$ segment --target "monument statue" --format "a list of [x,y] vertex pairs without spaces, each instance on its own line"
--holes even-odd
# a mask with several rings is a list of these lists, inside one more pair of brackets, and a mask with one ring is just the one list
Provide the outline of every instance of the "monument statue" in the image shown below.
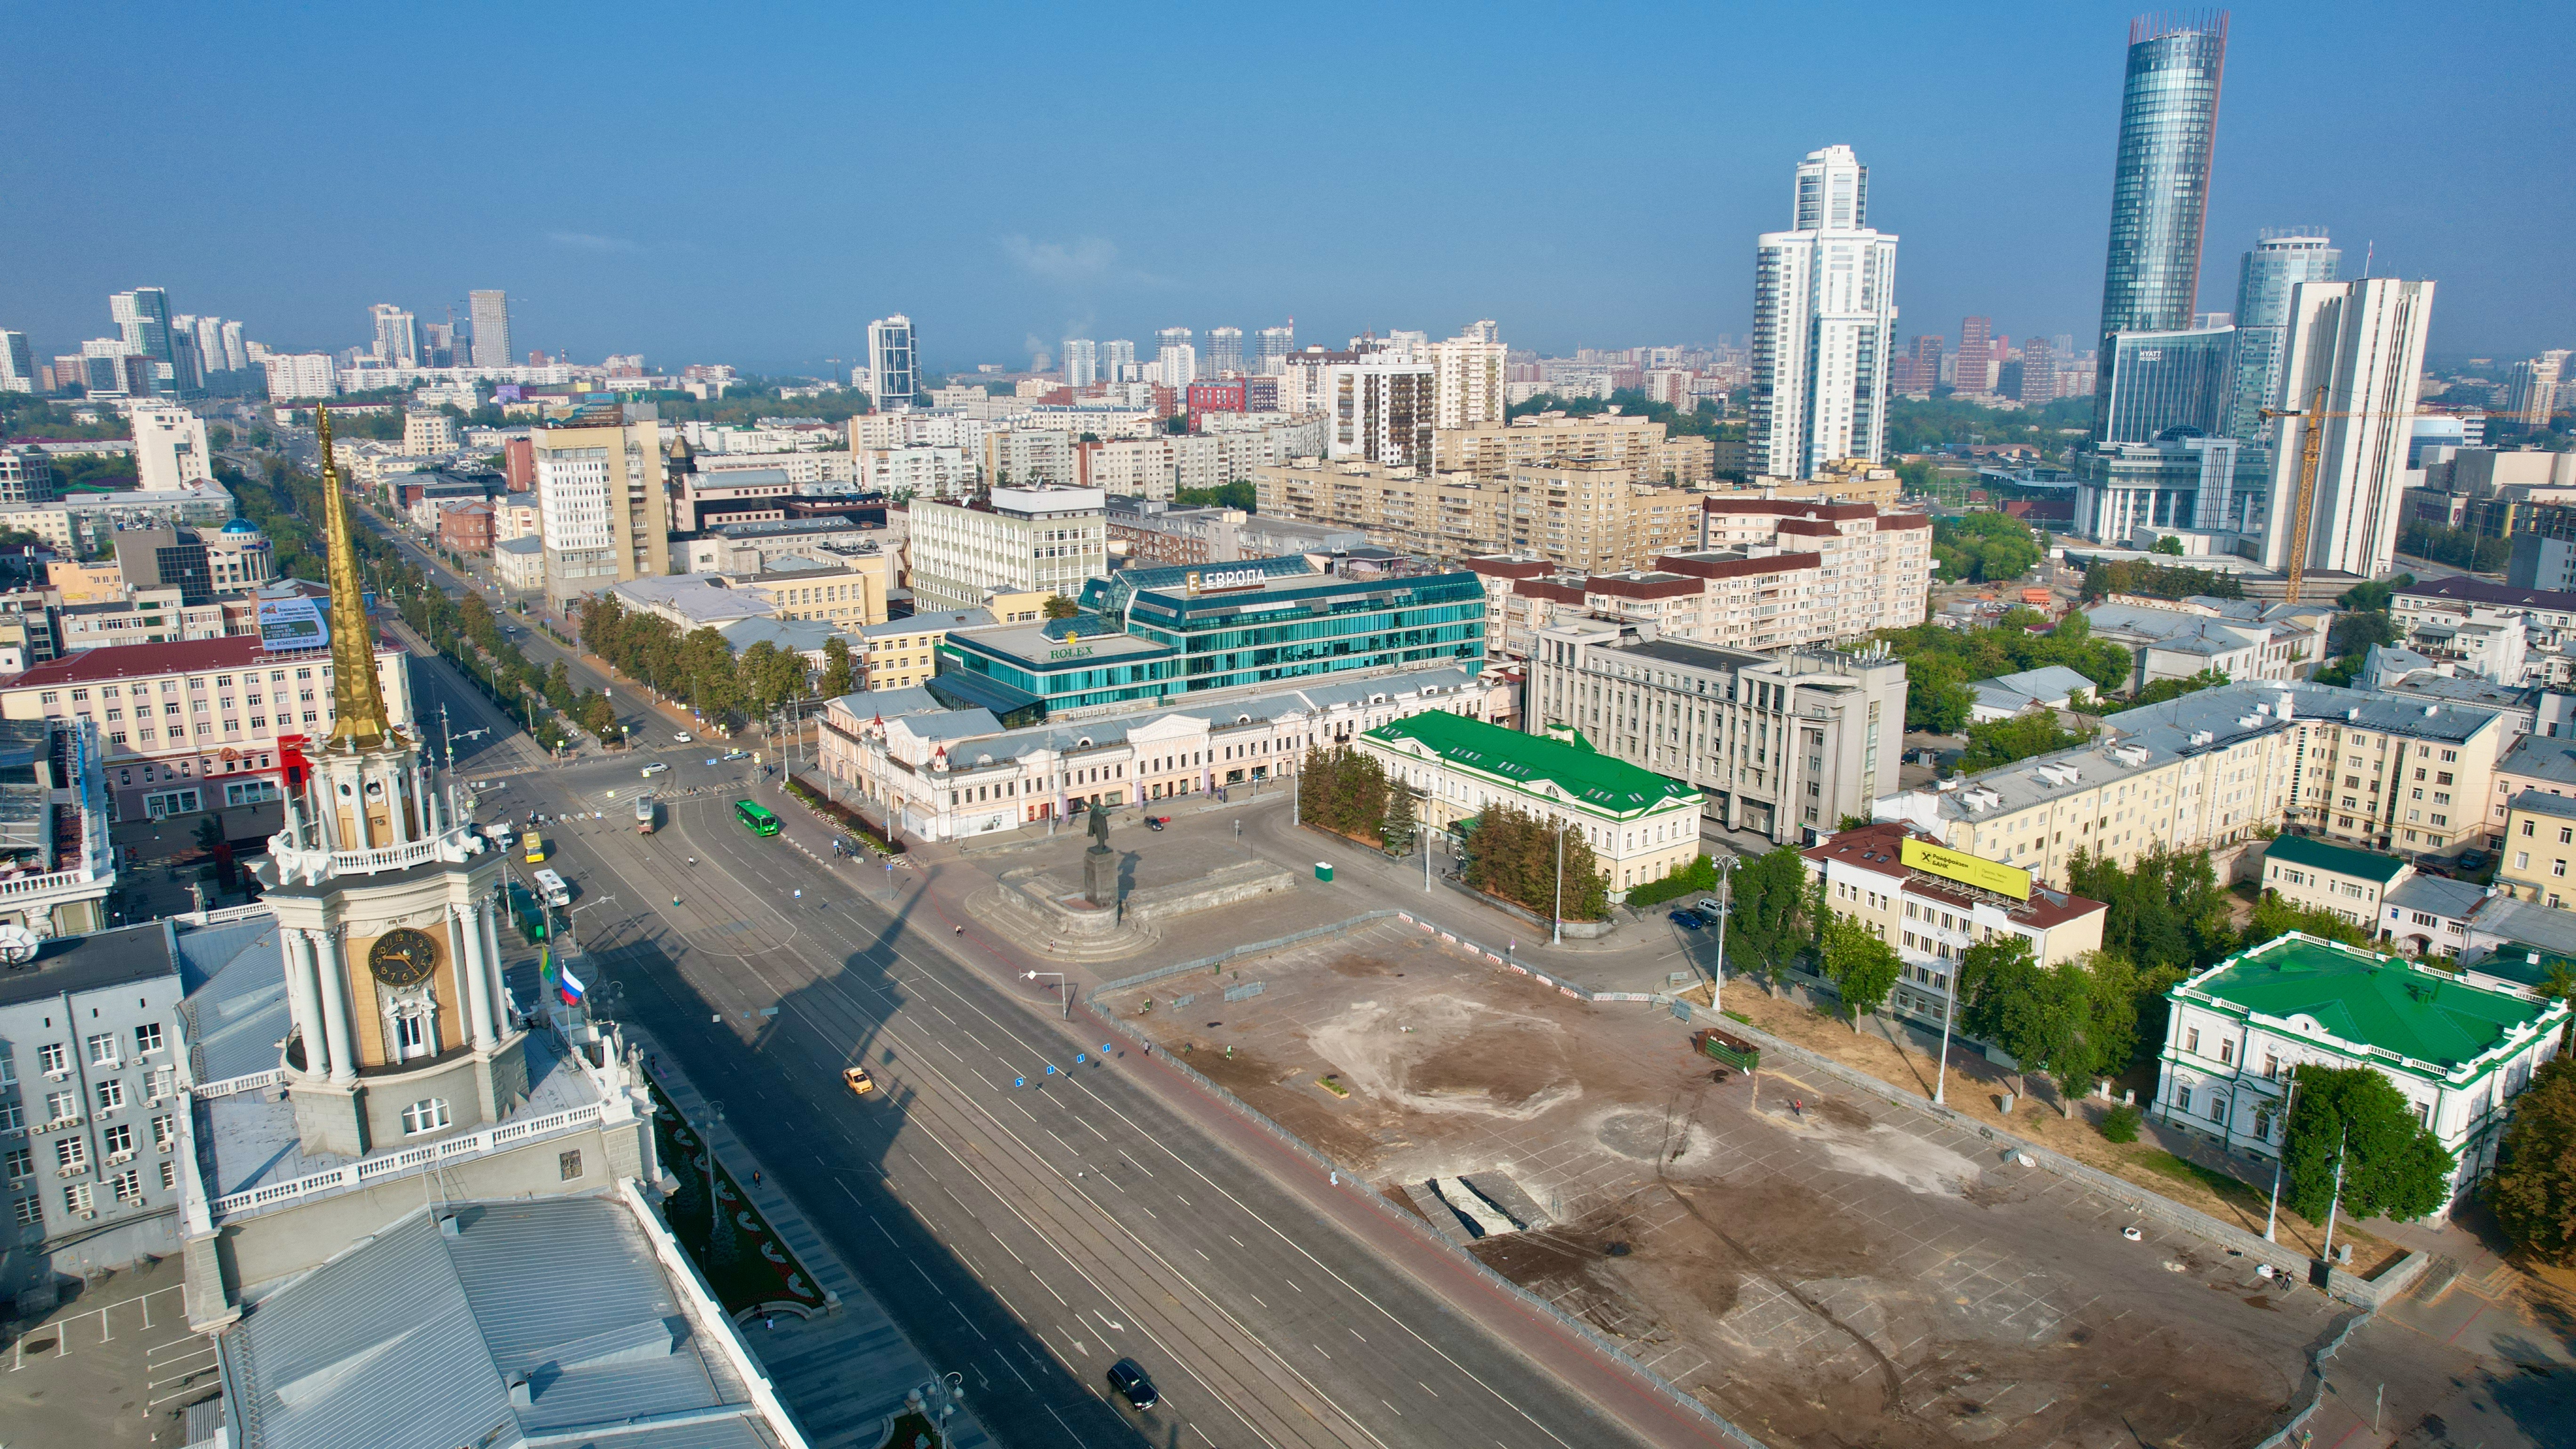
[[1105,909],[1117,906],[1117,858],[1108,845],[1109,818],[1106,809],[1094,806],[1089,813],[1087,829],[1092,841],[1084,856],[1085,899],[1094,909]]

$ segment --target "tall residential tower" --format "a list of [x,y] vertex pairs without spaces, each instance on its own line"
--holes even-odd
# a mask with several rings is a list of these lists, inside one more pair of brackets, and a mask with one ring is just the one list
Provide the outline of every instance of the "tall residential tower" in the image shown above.
[[909,317],[900,314],[870,322],[867,335],[870,375],[875,386],[874,401],[879,411],[890,411],[913,407],[919,401],[920,389],[915,333]]
[[1809,154],[1796,169],[1792,230],[1758,237],[1749,447],[1758,471],[1776,477],[1811,478],[1836,458],[1880,460],[1884,451],[1886,406],[1896,310],[1892,291],[1898,237],[1867,228],[1867,172],[1849,146],[1836,145]]
[[471,348],[472,365],[478,368],[505,368],[515,364],[511,348],[511,325],[506,292],[496,289],[470,291],[469,296],[472,335]]
[[2224,430],[2229,435],[2248,442],[2262,441],[2272,431],[2259,415],[2262,408],[2280,406],[2276,392],[2285,355],[2291,291],[2299,283],[2336,281],[2340,255],[2321,228],[2264,233],[2242,259],[2235,324],[2237,331],[2235,370]]

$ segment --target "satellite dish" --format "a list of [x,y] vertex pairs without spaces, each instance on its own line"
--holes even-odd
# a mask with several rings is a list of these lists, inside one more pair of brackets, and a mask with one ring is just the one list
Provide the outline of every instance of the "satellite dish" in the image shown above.
[[39,944],[38,939],[21,924],[0,925],[0,965],[14,966],[21,965],[33,959],[37,952]]

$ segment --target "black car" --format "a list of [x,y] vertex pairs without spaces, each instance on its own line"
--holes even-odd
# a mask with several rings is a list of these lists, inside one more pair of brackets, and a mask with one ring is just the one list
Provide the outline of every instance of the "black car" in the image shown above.
[[1691,910],[1677,909],[1668,913],[1668,920],[1688,930],[1700,930],[1707,924],[1701,916]]
[[1141,1411],[1153,1409],[1159,1402],[1158,1392],[1149,1376],[1133,1359],[1121,1358],[1106,1373],[1108,1384],[1135,1409]]

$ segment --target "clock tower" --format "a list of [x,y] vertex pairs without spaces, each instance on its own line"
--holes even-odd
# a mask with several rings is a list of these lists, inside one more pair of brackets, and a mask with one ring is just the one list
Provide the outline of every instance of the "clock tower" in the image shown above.
[[524,1033],[514,1024],[502,975],[498,923],[502,862],[476,837],[422,748],[416,728],[390,722],[376,671],[374,630],[366,614],[346,506],[332,453],[327,409],[316,406],[327,544],[333,713],[326,738],[312,742],[281,741],[287,768],[283,829],[270,841],[273,879],[265,896],[277,916],[293,1025],[281,1056],[304,1153],[358,1156],[496,1122],[528,1094]]

